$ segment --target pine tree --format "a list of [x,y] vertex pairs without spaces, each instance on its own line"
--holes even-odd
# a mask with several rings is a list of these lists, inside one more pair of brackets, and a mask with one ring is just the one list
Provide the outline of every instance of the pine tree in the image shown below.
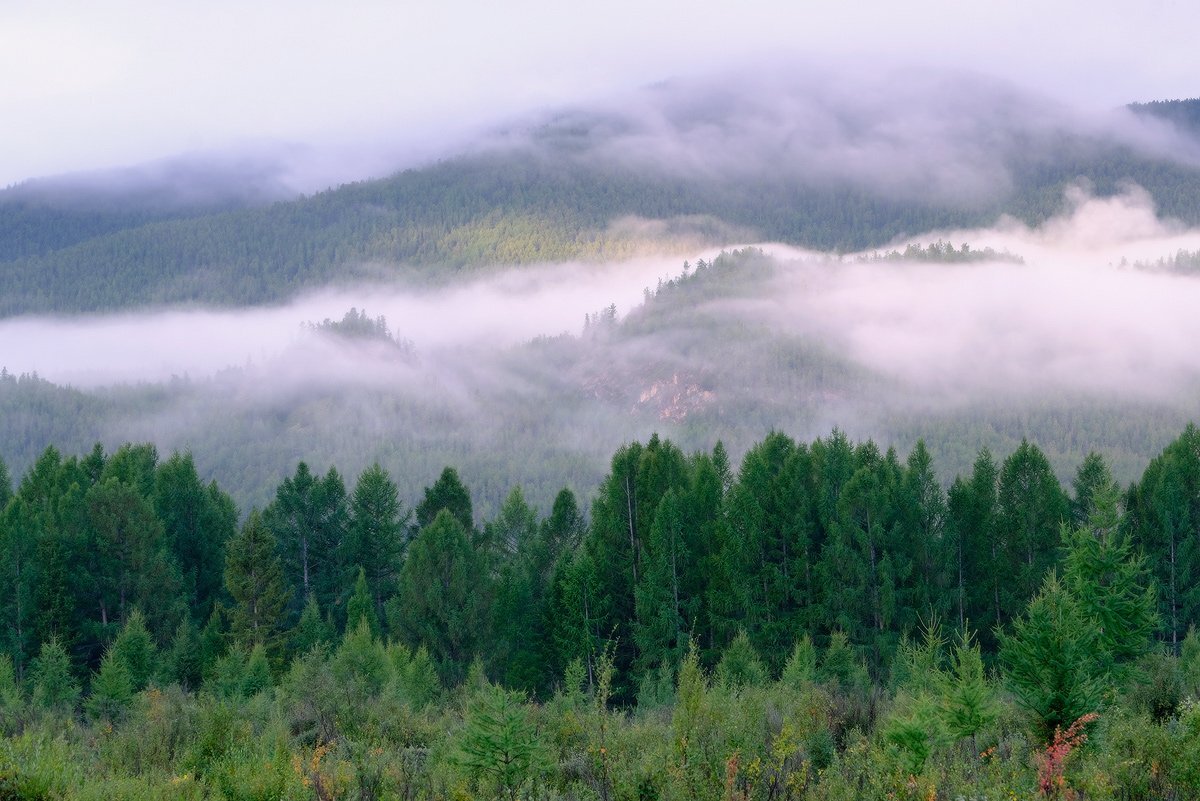
[[371,699],[379,695],[392,676],[392,666],[382,644],[371,631],[365,618],[361,618],[353,628],[348,628],[332,660],[331,667],[336,681],[349,695],[351,708],[360,708],[370,703]]
[[242,676],[241,695],[251,697],[273,686],[269,660],[263,642],[255,643],[246,661]]
[[780,679],[781,684],[794,690],[801,690],[817,680],[817,653],[810,636],[806,632],[795,644],[791,654],[783,669]]
[[468,490],[463,484],[454,468],[446,466],[433,486],[425,488],[423,500],[416,508],[416,524],[419,530],[425,529],[434,521],[440,511],[446,510],[455,518],[465,531],[470,532],[474,530],[474,522],[471,498]]
[[938,715],[944,729],[955,741],[970,737],[973,751],[978,752],[977,735],[994,721],[998,713],[998,706],[993,689],[986,678],[979,646],[968,633],[962,635],[952,652],[950,670],[938,674],[937,691]]
[[234,603],[230,611],[231,632],[234,642],[248,649],[256,645],[263,645],[269,654],[274,654],[280,643],[280,628],[288,597],[274,538],[257,511],[252,511],[241,531],[227,546],[225,580],[227,589]]
[[302,613],[299,621],[290,634],[290,648],[293,656],[302,656],[318,646],[332,642],[334,634],[332,630],[326,623],[320,612],[315,596],[310,595]]
[[166,658],[169,679],[176,682],[186,690],[197,690],[202,683],[205,666],[203,648],[200,634],[189,616],[185,616],[178,626]]
[[[102,627],[124,620],[136,606],[144,611],[147,627],[155,636],[164,639],[171,635],[185,609],[181,595],[178,569],[168,551],[163,528],[148,500],[132,485],[110,475],[87,491],[86,501],[92,537],[91,550],[94,560],[89,583],[97,589],[94,607],[98,610]],[[140,471],[146,466],[132,455],[143,451],[130,451],[130,457],[123,464],[136,473],[130,479],[141,482]]]
[[349,516],[344,485],[338,472],[332,467],[323,478],[312,473],[306,463],[300,462],[293,477],[286,478],[277,489],[275,499],[263,513],[263,521],[275,537],[287,590],[292,603],[291,613],[298,617],[308,596],[313,594],[322,608],[331,609],[339,602],[347,580],[340,560],[341,544],[346,536]]
[[468,706],[463,729],[458,738],[455,761],[463,767],[477,786],[496,792],[512,801],[516,801],[521,792],[547,765],[537,733],[521,695],[498,687],[489,686],[474,696]]
[[685,632],[691,628],[685,617],[688,587],[681,587],[681,578],[690,560],[683,534],[682,515],[679,498],[674,489],[669,489],[659,504],[651,529],[643,571],[636,589],[636,604],[637,618],[634,628],[634,636],[638,649],[638,671],[646,674],[659,665],[674,666],[682,656],[685,645]]
[[1056,562],[1060,541],[1060,528],[1069,515],[1068,501],[1045,455],[1034,445],[1024,440],[1014,453],[1004,462],[1000,475],[997,504],[996,535],[1000,548],[1001,563],[991,565],[998,581],[1000,616],[1002,620],[1007,620],[1026,604],[1037,591],[1045,575]]
[[741,630],[724,652],[716,668],[716,677],[719,684],[730,689],[759,686],[767,681],[767,671],[746,633]]
[[206,487],[200,480],[191,453],[175,453],[167,460],[159,464],[155,473],[153,501],[155,512],[163,524],[167,546],[179,567],[184,589],[188,596],[190,612],[194,620],[205,620],[223,588],[224,545],[235,535],[237,527],[237,512],[232,500],[213,483]]

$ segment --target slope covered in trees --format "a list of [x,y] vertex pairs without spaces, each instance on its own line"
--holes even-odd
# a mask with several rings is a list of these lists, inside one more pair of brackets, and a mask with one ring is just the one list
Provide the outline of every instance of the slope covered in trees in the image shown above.
[[[1189,163],[1091,134],[1069,131],[1047,133],[1023,119],[1005,137],[958,144],[979,149],[976,167],[991,176],[960,197],[928,192],[923,179],[904,182],[882,171],[877,181],[802,167],[714,171],[705,167],[710,154],[696,153],[697,169],[631,162],[619,154],[630,145],[621,136],[650,136],[635,119],[594,113],[534,126],[529,136],[377,180],[353,184],[265,207],[172,211],[170,206],[115,202],[79,217],[17,198],[0,204],[0,314],[86,311],[181,303],[245,305],[275,301],[329,282],[375,278],[450,282],[462,269],[576,259],[612,259],[647,252],[760,239],[825,250],[861,250],[930,230],[991,225],[1003,213],[1034,224],[1062,211],[1064,189],[1082,181],[1104,197],[1133,182],[1149,191],[1163,216],[1200,223],[1193,200],[1200,188],[1200,169]],[[674,135],[685,138],[705,125],[733,138],[754,127],[761,109],[715,106],[697,120],[669,106],[666,113]],[[844,134],[867,147],[879,132],[853,127]],[[983,98],[978,109],[963,112],[968,130],[987,109]],[[901,152],[898,161],[924,156]]]
[[1190,797],[1198,790],[1195,700],[1200,684],[1199,608],[1177,591],[1200,581],[1200,564],[1175,536],[1196,497],[1195,428],[1189,427],[1126,491],[1119,491],[1102,456],[1088,456],[1065,492],[1034,443],[1002,456],[981,451],[973,469],[944,490],[922,443],[904,457],[836,432],[807,444],[772,432],[734,466],[721,446],[689,455],[659,436],[619,447],[586,516],[576,495],[564,489],[544,517],[513,487],[500,511],[482,522],[472,513],[471,492],[450,467],[419,494],[400,492],[387,472],[373,465],[350,484],[333,467],[321,476],[300,462],[264,509],[238,515],[222,488],[199,481],[190,457],[133,445],[66,458],[51,448],[16,484],[0,480],[3,643],[0,672],[0,781],[29,797],[83,797],[84,786],[163,796],[338,797],[349,792],[439,799],[457,794],[721,798],[928,797],[1004,790],[1021,798],[1079,788],[1093,797]]

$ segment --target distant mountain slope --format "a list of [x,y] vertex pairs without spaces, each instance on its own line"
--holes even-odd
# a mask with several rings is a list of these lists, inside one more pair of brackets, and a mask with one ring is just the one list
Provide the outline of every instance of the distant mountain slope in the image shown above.
[[209,156],[188,156],[132,167],[68,174],[30,180],[0,190],[0,263],[43,255],[123,230],[138,228],[159,221],[188,218],[262,205],[295,196],[279,179],[280,165],[259,159]]
[[244,305],[278,301],[300,290],[336,281],[383,277],[448,282],[462,269],[573,259],[595,260],[759,239],[829,250],[861,250],[937,228],[988,225],[1004,212],[1033,223],[1060,211],[1066,186],[1084,180],[1096,194],[1112,194],[1129,181],[1147,188],[1163,215],[1200,224],[1200,162],[1177,158],[1166,147],[1140,147],[1134,139],[1045,121],[1046,111],[980,95],[975,105],[961,98],[945,110],[887,108],[827,110],[828,97],[783,117],[769,97],[752,100],[732,92],[667,89],[650,94],[650,112],[630,110],[564,114],[469,154],[379,180],[347,185],[309,197],[257,207],[172,213],[161,205],[114,202],[101,211],[74,218],[67,212],[31,212],[26,204],[0,203],[0,315],[103,310],[185,303]]
[[1180,100],[1153,101],[1145,103],[1129,103],[1129,108],[1137,114],[1154,117],[1165,120],[1194,135],[1200,135],[1200,97]]

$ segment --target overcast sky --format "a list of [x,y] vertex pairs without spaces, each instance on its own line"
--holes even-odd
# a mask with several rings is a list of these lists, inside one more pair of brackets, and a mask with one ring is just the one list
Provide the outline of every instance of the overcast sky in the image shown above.
[[191,151],[255,150],[307,154],[316,183],[362,177],[446,151],[484,126],[534,110],[616,93],[662,79],[765,64],[833,63],[839,69],[885,74],[897,64],[983,72],[1086,107],[1111,107],[1127,101],[1200,96],[1194,36],[1200,25],[1200,6],[1187,0],[1055,2],[1051,0],[1010,0],[988,4],[955,0],[744,0],[738,3],[625,0],[555,2],[459,0],[373,2],[284,0],[183,2],[0,0],[0,187],[34,176],[138,163]]

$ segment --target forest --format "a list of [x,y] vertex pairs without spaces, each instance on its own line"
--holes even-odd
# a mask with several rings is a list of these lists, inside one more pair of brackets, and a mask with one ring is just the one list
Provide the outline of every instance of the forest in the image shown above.
[[[640,124],[635,120],[597,116],[576,119],[531,122],[525,139],[483,143],[473,152],[301,197],[274,200],[264,190],[224,188],[225,199],[187,205],[150,202],[138,195],[106,203],[74,204],[22,184],[0,192],[0,316],[54,312],[82,312],[200,303],[218,306],[245,306],[279,301],[328,283],[379,279],[441,285],[496,266],[571,260],[600,261],[756,241],[774,241],[840,253],[882,247],[899,238],[933,230],[989,226],[1004,214],[1033,225],[1064,212],[1064,189],[1082,184],[1101,197],[1114,195],[1132,182],[1148,191],[1162,216],[1193,225],[1200,221],[1193,199],[1200,188],[1200,169],[1185,159],[1145,152],[1117,139],[1071,129],[1049,133],[1024,121],[1005,120],[1003,147],[989,141],[974,167],[1006,176],[978,197],[941,197],[926,191],[922,180],[893,193],[871,181],[751,172],[728,175],[673,171],[669,165],[631,163],[606,151],[612,132]],[[732,136],[764,110],[726,109],[710,102],[702,121]],[[1138,115],[1166,118],[1193,133],[1194,101],[1134,107]],[[844,136],[872,140],[879,132],[849,127]],[[699,120],[671,120],[682,137]]]
[[239,509],[218,483],[201,481],[191,455],[135,444],[69,456],[49,447],[16,483],[0,468],[0,607],[5,635],[0,668],[0,798],[454,799],[1200,798],[1200,593],[1200,430],[1190,425],[1126,487],[1118,486],[1103,455],[1088,454],[1065,490],[1038,445],[1026,441],[1006,456],[980,450],[971,469],[944,486],[923,442],[904,456],[836,431],[807,443],[773,431],[732,464],[724,446],[688,453],[659,435],[619,446],[594,498],[563,489],[541,513],[513,486],[498,511],[482,520],[458,471],[449,466],[412,498],[377,464],[352,477],[299,462],[263,508]]

